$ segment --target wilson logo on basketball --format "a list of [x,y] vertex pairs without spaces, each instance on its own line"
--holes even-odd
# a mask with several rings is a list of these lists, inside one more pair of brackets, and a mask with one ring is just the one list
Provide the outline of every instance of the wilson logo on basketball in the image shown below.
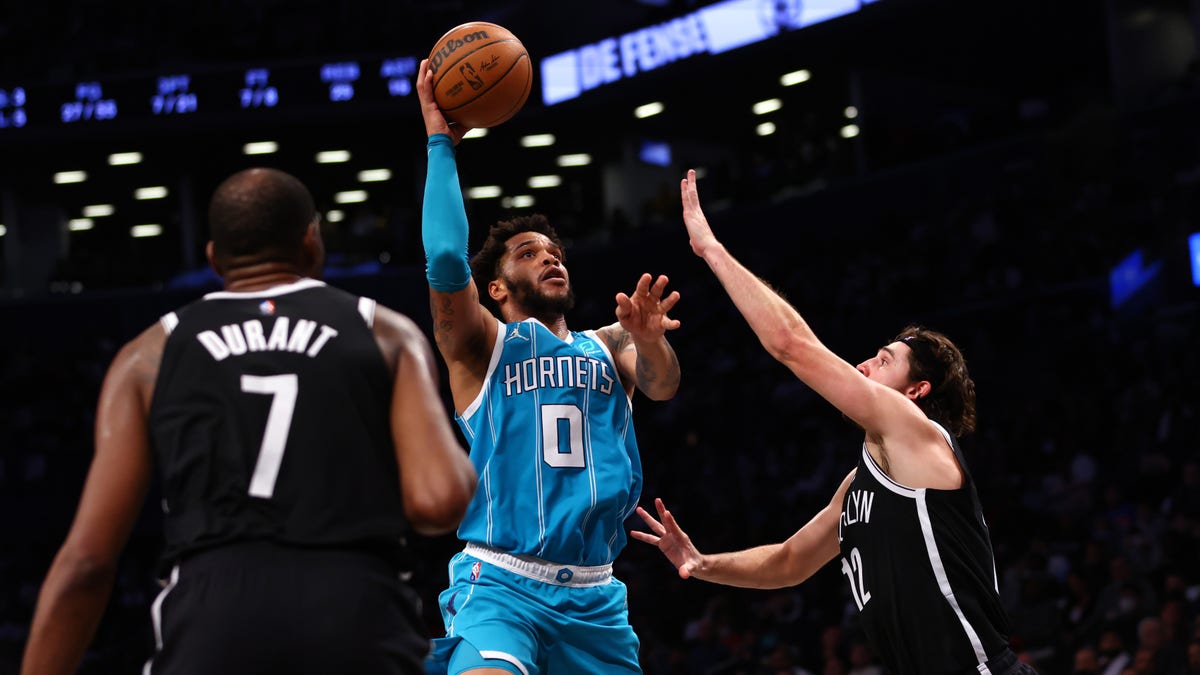
[[532,64],[524,45],[505,27],[485,22],[469,22],[453,28],[436,41],[426,63],[431,78],[434,100],[447,122],[471,128],[483,128],[495,126],[509,119],[522,108],[531,90],[532,82]]
[[470,33],[465,35],[460,38],[452,38],[447,40],[431,57],[430,68],[434,75],[436,76],[443,62],[450,57],[451,54],[464,46],[477,40],[484,40],[489,37],[486,31],[481,31]]

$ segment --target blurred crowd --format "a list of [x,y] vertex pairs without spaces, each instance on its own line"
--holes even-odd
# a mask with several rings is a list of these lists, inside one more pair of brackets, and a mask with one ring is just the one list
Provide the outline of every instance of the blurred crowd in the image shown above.
[[[983,147],[962,147],[919,165],[831,181],[789,158],[789,148],[708,168],[700,192],[717,233],[746,265],[784,293],[834,351],[856,364],[912,321],[945,332],[961,346],[978,388],[979,429],[962,442],[991,527],[1001,596],[1011,615],[1013,644],[1042,674],[1173,675],[1200,672],[1200,403],[1193,381],[1200,375],[1200,295],[1186,274],[1186,236],[1199,219],[1200,133],[1186,126],[1198,106],[1185,96],[1175,105],[1122,118],[1110,111],[1086,111],[1053,132],[1017,136]],[[646,479],[643,504],[661,496],[701,550],[715,552],[784,540],[821,508],[857,458],[861,434],[764,352],[706,267],[690,253],[676,205],[665,199],[611,237],[578,237],[566,260],[581,299],[570,320],[578,328],[612,322],[612,294],[630,290],[640,272],[666,273],[683,297],[675,313],[684,325],[670,336],[683,367],[678,397],[665,403],[634,400]],[[158,316],[200,294],[195,290],[133,292],[12,302],[0,307],[0,528],[0,672],[15,672],[42,577],[69,524],[90,456],[92,416],[101,378],[117,347]],[[756,592],[681,580],[655,549],[632,541],[615,566],[630,590],[629,606],[647,674],[872,675],[882,673],[856,624],[856,611],[841,573],[831,565],[797,588]],[[124,556],[116,592],[82,673],[136,672],[152,648],[149,614],[160,542],[155,508],[147,508]],[[422,270],[416,267],[338,281],[427,322]],[[445,582],[445,563],[460,544],[448,537],[413,540],[414,583],[422,593],[432,636],[440,630],[435,597]],[[1136,249],[1164,264],[1156,277],[1121,305],[1113,306],[1108,281],[1112,266]]]

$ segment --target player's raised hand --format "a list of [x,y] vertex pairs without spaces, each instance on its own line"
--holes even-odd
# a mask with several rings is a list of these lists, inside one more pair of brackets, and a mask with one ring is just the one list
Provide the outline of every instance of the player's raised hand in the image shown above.
[[651,284],[652,275],[645,273],[640,278],[633,294],[618,293],[616,297],[617,306],[615,314],[621,326],[636,340],[650,340],[659,338],[668,330],[679,328],[680,322],[667,316],[668,312],[675,306],[681,296],[677,291],[663,297],[668,280],[665,275],[661,275]]
[[689,169],[685,178],[681,180],[681,198],[683,209],[683,219],[689,235],[689,242],[695,254],[703,257],[705,250],[719,243],[712,231],[700,205],[697,188],[697,179],[695,170]]
[[680,577],[684,579],[689,578],[702,562],[702,555],[692,543],[686,533],[681,529],[671,513],[667,510],[661,499],[655,498],[655,504],[660,520],[653,517],[643,508],[639,506],[636,511],[651,529],[651,533],[631,529],[630,534],[634,539],[657,546],[660,550],[677,569]]
[[441,133],[449,135],[456,146],[471,128],[457,124],[452,125],[446,120],[433,95],[433,73],[428,64],[428,59],[424,59],[420,62],[416,79],[416,87],[425,124],[427,136]]

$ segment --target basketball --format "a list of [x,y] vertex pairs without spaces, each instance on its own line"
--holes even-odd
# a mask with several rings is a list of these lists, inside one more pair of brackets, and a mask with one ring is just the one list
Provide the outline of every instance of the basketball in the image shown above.
[[471,128],[493,127],[507,121],[520,110],[528,98],[532,84],[532,69],[531,60],[523,44],[508,30],[496,24],[485,22],[469,22],[451,29],[437,41],[429,57],[429,66],[433,75],[433,92],[436,101],[446,119]]

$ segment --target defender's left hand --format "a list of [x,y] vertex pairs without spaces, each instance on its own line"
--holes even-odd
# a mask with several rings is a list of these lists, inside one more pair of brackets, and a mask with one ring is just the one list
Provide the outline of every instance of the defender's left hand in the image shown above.
[[681,295],[676,291],[663,298],[668,279],[665,275],[661,275],[651,284],[652,276],[647,273],[642,275],[632,296],[620,292],[616,297],[617,305],[616,316],[621,326],[636,340],[652,340],[661,337],[668,330],[674,330],[680,326],[680,322],[667,316],[668,312],[675,306]]

